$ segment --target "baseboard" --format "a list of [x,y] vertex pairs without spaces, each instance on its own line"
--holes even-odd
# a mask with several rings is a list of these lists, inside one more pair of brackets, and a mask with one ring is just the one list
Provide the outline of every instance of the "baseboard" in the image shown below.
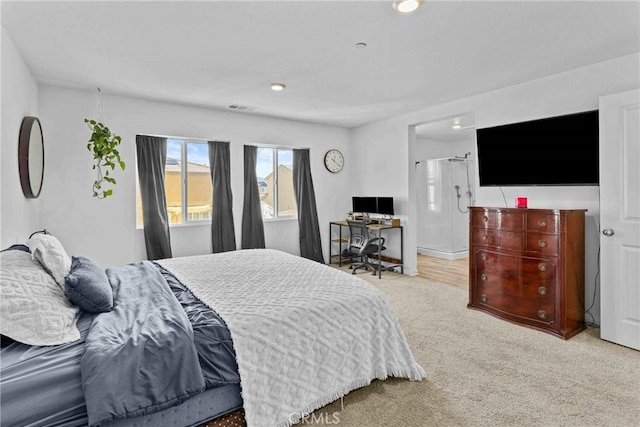
[[444,259],[451,260],[455,260],[464,258],[468,257],[468,250],[461,251],[450,253],[452,252],[447,252],[439,251],[431,249],[423,248],[418,248],[417,250],[418,254],[431,256]]

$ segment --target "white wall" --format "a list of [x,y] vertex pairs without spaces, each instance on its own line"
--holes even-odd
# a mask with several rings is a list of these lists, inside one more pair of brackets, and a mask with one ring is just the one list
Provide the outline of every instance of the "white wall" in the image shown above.
[[[39,215],[40,199],[26,199],[22,193],[19,176],[18,161],[18,145],[21,122],[25,116],[38,116],[38,104],[39,92],[37,83],[8,34],[2,28],[1,41],[2,60],[1,65],[1,101],[0,186],[0,247],[4,248],[15,243],[25,242],[31,233],[40,229]],[[46,150],[48,141],[45,133],[45,171],[50,165],[48,156],[50,151]],[[43,131],[47,131],[46,124],[42,123]]]
[[[634,54],[604,62],[429,108],[367,125],[354,130],[352,141],[352,154],[358,161],[359,167],[353,169],[354,191],[367,192],[378,186],[386,188],[399,199],[404,200],[401,210],[405,227],[405,272],[416,274],[416,217],[413,162],[415,158],[415,125],[474,111],[477,128],[576,112],[597,109],[599,96],[640,87],[640,54]],[[586,300],[589,305],[593,300],[598,265],[599,225],[599,187],[518,187],[505,189],[507,204],[517,195],[528,197],[530,208],[588,208],[586,232]],[[504,206],[502,195],[497,188],[478,188],[476,205],[493,206]],[[599,308],[599,297],[596,291],[595,305],[592,311],[598,318]],[[378,164],[379,168],[363,168],[369,164]],[[572,166],[569,160],[566,167]]]
[[[328,260],[328,221],[343,218],[350,205],[349,161],[342,173],[332,174],[324,168],[322,162],[325,151],[336,147],[349,159],[349,131],[342,128],[180,105],[103,94],[104,123],[122,137],[121,154],[127,166],[125,171],[116,171],[115,176],[118,181],[113,196],[100,200],[92,197],[91,187],[94,177],[91,168],[92,157],[86,147],[90,132],[83,120],[96,116],[96,95],[90,92],[43,85],[40,90],[40,108],[48,151],[41,206],[41,223],[59,237],[71,255],[87,256],[104,266],[146,259],[143,231],[135,229],[136,188],[135,134],[147,134],[224,140],[231,141],[231,183],[234,200],[234,218],[237,243],[240,247],[243,192],[243,144],[273,144],[283,146],[310,148],[319,221],[325,259]],[[178,226],[171,229],[173,256],[184,256],[211,252],[210,226]],[[296,220],[265,222],[266,246],[299,255],[298,224]]]

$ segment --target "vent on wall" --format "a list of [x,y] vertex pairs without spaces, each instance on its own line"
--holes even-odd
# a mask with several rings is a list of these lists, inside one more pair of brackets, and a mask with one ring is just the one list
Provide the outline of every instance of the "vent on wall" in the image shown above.
[[257,107],[248,106],[235,104],[232,104],[227,107],[230,109],[241,111],[253,111],[257,109]]

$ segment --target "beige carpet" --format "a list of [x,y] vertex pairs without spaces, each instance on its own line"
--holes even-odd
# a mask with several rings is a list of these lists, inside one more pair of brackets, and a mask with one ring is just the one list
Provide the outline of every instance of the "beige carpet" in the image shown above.
[[435,283],[419,278],[386,273],[381,280],[363,271],[359,275],[387,294],[406,335],[415,357],[427,373],[426,379],[419,382],[391,378],[352,392],[341,401],[335,402],[311,415],[302,424],[333,424],[341,427],[356,426],[597,426],[640,427],[640,352],[599,339],[599,329],[591,328],[566,341],[544,333],[508,323],[481,312],[466,308],[468,293],[453,286]]

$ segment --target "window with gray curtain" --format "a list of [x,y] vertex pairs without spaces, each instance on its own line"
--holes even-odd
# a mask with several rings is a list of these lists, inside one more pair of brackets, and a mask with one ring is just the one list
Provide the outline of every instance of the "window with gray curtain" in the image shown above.
[[230,181],[230,142],[208,141],[210,170],[213,189],[211,226],[212,248],[212,253],[231,251],[236,249],[236,245],[233,215],[233,200]]
[[136,145],[138,172],[143,214],[144,233],[147,256],[149,260],[168,258],[172,257],[169,226],[165,188],[165,170],[167,146],[166,138],[142,135],[136,135]]
[[301,256],[321,263],[324,263],[316,204],[313,182],[311,173],[309,149],[293,149],[293,183],[298,213],[300,252]]
[[244,145],[244,189],[241,248],[244,249],[265,248],[264,226],[262,218],[261,204],[256,171],[257,153],[257,146]]

